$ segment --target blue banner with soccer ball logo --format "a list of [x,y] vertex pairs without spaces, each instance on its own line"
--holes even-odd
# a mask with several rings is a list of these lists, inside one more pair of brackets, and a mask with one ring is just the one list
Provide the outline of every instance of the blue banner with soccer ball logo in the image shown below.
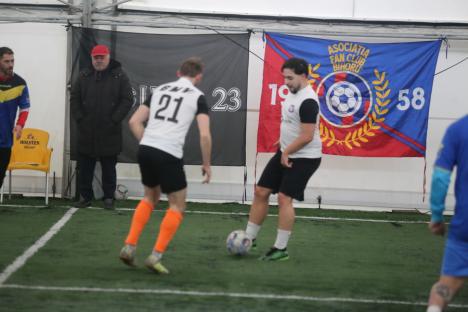
[[266,33],[266,41],[265,62],[257,148],[259,152],[271,152],[279,134],[279,112],[281,103],[288,91],[284,85],[281,73],[282,62],[291,57],[304,58],[309,64],[309,81],[319,97],[320,111],[320,132],[323,143],[324,154],[377,157],[425,157],[428,118],[434,73],[442,40],[404,43],[369,43],[320,39],[272,33]]

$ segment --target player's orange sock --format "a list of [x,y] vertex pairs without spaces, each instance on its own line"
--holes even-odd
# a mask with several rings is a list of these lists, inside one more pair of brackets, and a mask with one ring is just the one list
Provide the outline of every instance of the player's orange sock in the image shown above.
[[165,216],[162,221],[160,228],[159,234],[154,248],[155,252],[164,253],[168,245],[177,231],[178,228],[183,219],[183,215],[178,211],[169,208],[166,212]]
[[129,233],[125,241],[126,244],[137,245],[137,243],[141,233],[151,216],[154,206],[149,202],[144,199],[142,199],[139,203],[136,208],[133,216]]

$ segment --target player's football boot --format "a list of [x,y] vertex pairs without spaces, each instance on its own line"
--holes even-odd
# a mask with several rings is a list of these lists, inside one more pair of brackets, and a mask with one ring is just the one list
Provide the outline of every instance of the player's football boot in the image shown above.
[[255,237],[253,240],[252,238],[252,243],[251,250],[253,251],[257,250],[257,242]]
[[135,266],[135,261],[136,247],[128,244],[126,244],[121,250],[119,256],[122,262],[129,266]]
[[284,261],[289,259],[289,256],[287,251],[285,247],[285,249],[278,249],[274,247],[272,247],[265,255],[260,258],[260,260],[267,261]]
[[145,260],[145,266],[150,270],[159,274],[169,274],[169,270],[165,267],[162,264],[160,260],[162,259],[152,254]]

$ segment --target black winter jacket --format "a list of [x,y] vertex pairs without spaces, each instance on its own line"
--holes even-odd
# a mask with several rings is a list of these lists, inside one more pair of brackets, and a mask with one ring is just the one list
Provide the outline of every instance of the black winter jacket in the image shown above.
[[77,121],[78,145],[78,152],[93,157],[118,155],[122,149],[122,121],[127,115],[133,104],[134,99],[131,85],[128,77],[122,69],[120,63],[114,60],[111,60],[107,69],[100,72],[95,71],[93,67],[81,71],[77,79],[72,86],[70,98],[71,116]]

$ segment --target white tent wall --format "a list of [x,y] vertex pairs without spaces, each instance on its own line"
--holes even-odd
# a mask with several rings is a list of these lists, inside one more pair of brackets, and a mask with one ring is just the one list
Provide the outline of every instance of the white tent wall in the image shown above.
[[[24,78],[29,88],[31,103],[30,113],[26,124],[27,128],[38,128],[49,132],[50,136],[49,145],[53,150],[51,164],[51,180],[55,172],[58,179],[56,183],[60,187],[63,165],[65,114],[66,77],[67,35],[64,26],[53,24],[26,23],[22,24],[2,24],[0,26],[0,46],[8,46],[14,51],[15,63],[14,71]],[[43,173],[29,170],[18,170],[13,173],[13,192],[20,192],[43,193],[44,185]],[[5,178],[5,191],[7,191],[7,178]]]
[[134,0],[121,5],[121,8],[146,11],[187,12],[229,14],[264,15],[277,16],[291,16],[325,18],[366,20],[427,21],[468,21],[468,3],[464,0],[433,1],[415,0],[400,0],[386,1],[364,0],[291,0],[286,3],[281,0],[263,0],[251,1],[247,0],[229,1],[222,1],[200,0],[195,2],[191,0]]
[[[45,129],[51,133],[50,145],[54,150],[51,170],[57,174],[57,192],[61,194],[65,131],[67,34],[63,25],[41,24],[11,24],[1,23],[0,28],[0,46],[10,46],[15,52],[15,69],[28,83],[31,94],[32,107],[27,126]],[[321,167],[311,180],[306,191],[306,204],[316,207],[317,196],[321,194],[324,204],[353,206],[358,209],[366,206],[408,208],[424,208],[428,205],[423,202],[424,160],[420,158],[368,158],[344,157],[324,155]],[[421,20],[468,21],[468,2],[454,0],[450,1],[453,5],[444,7],[421,1],[392,1],[392,8],[385,9],[385,4],[365,0],[347,1],[342,0],[331,3],[324,1],[314,2],[313,16],[332,16],[337,18]],[[447,126],[456,119],[468,113],[464,98],[465,74],[468,69],[468,62],[465,62],[435,77],[431,104],[427,146],[427,165],[426,178],[430,181],[432,166],[440,141]],[[249,63],[247,134],[247,199],[252,199],[254,182],[259,176],[271,154],[260,154],[256,158],[256,141],[263,68],[263,62],[251,53]],[[211,185],[201,185],[200,167],[187,165],[186,171],[189,182],[189,197],[193,199],[237,201],[242,199],[244,168],[236,167],[213,167],[213,179]],[[446,57],[445,46],[441,49],[436,72],[448,67],[468,56],[468,40],[452,40]],[[118,183],[127,186],[130,196],[140,196],[143,192],[139,177],[139,170],[135,164],[118,164]],[[13,188],[15,192],[42,193],[43,181],[40,176],[29,171],[15,173]],[[129,27],[117,26],[118,31],[161,33],[198,33],[201,31]],[[264,46],[262,33],[252,33],[249,50],[263,57]],[[371,42],[410,41],[410,39],[348,37],[343,33],[341,39]],[[304,1],[289,2],[290,7],[311,7]],[[405,28],[393,26],[396,37],[405,35]],[[210,10],[210,3],[202,1],[199,5],[200,10]],[[133,1],[120,7],[134,5],[142,1]],[[453,204],[453,186],[448,200]],[[269,7],[277,7],[274,1],[268,1]],[[171,1],[175,6],[185,1]],[[265,2],[259,0],[259,4],[249,3],[255,7]],[[378,15],[382,11],[387,12],[385,16]],[[236,7],[243,7],[241,0]],[[427,182],[426,188],[430,192],[430,186]],[[159,6],[165,1],[158,1]]]
[[449,22],[468,21],[468,3],[464,0],[432,1],[416,0],[400,0],[386,1],[364,0],[354,0],[354,11],[353,18],[360,19],[388,20],[405,21],[447,21]]

